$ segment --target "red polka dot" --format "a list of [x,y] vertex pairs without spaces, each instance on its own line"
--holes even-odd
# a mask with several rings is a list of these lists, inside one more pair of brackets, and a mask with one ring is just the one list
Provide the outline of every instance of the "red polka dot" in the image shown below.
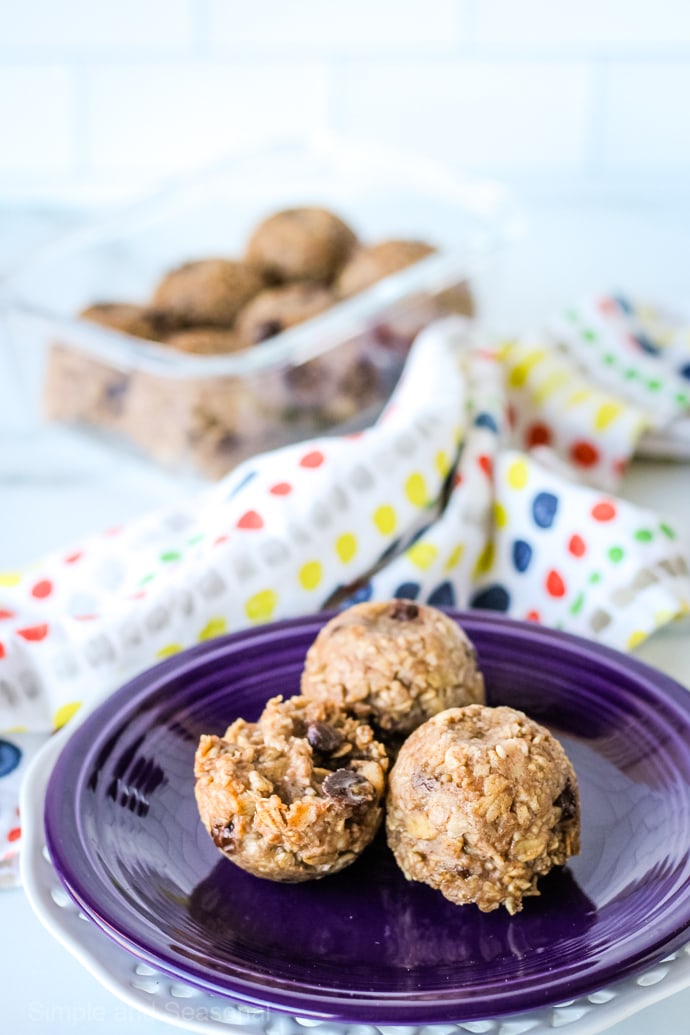
[[586,545],[582,537],[577,534],[571,536],[568,545],[568,549],[571,554],[576,557],[580,557],[584,555],[586,551]]
[[356,432],[351,432],[344,436],[347,440],[358,440],[362,438],[364,433],[361,430]]
[[546,585],[546,590],[551,596],[559,598],[564,596],[566,592],[566,587],[562,577],[556,570],[552,570],[547,574]]
[[15,827],[10,829],[7,835],[7,840],[10,842],[14,842],[20,839],[21,835],[21,827]]
[[35,598],[42,599],[50,595],[53,589],[53,586],[50,580],[44,579],[36,583],[32,588],[31,593]]
[[615,518],[617,513],[616,507],[610,501],[603,501],[593,506],[591,513],[593,518],[598,521],[604,522],[609,521]]
[[480,455],[477,461],[480,467],[490,479],[493,475],[493,466],[491,457],[484,455]]
[[122,532],[123,526],[114,526],[104,531],[103,535],[108,537],[112,537],[116,536]]
[[48,635],[49,627],[47,623],[38,625],[17,630],[17,634],[27,641],[32,642],[37,642],[42,640]]
[[253,510],[249,510],[238,520],[237,525],[238,529],[251,530],[257,530],[264,527],[264,522],[260,514]]
[[598,307],[601,312],[605,314],[612,313],[616,313],[618,309],[617,303],[612,298],[602,298],[598,303]]
[[453,483],[454,487],[458,486],[463,482],[463,477],[460,472],[456,472],[454,476]]
[[16,616],[11,610],[0,608],[0,620],[10,619]]
[[81,614],[73,616],[75,620],[80,621],[91,621],[96,619],[99,617],[98,614],[92,613],[94,614]]
[[128,599],[135,600],[145,598],[147,594],[145,590],[140,590],[129,594]]
[[5,655],[5,650],[4,646],[1,642],[0,644],[0,659],[1,659],[6,656]]
[[529,610],[525,616],[526,620],[536,622],[540,622],[540,613],[535,610]]
[[64,560],[66,564],[73,564],[80,560],[83,556],[83,552],[78,550],[66,556]]
[[300,466],[307,468],[317,468],[324,462],[325,458],[322,452],[317,450],[314,450],[304,455],[299,462]]
[[272,486],[269,491],[272,495],[283,496],[290,494],[292,491],[292,486],[286,482],[279,482]]
[[599,460],[599,453],[595,446],[589,441],[581,440],[573,443],[570,452],[571,459],[580,466],[585,467],[591,467],[597,464]]
[[220,534],[214,541],[214,545],[220,545],[223,543],[228,541],[229,536],[225,534]]
[[550,445],[552,441],[552,432],[547,424],[540,422],[535,422],[528,427],[525,433],[525,439],[527,447],[531,448],[542,445]]

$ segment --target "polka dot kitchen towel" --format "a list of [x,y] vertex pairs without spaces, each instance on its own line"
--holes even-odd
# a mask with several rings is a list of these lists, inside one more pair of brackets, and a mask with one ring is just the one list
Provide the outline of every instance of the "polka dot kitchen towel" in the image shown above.
[[361,434],[319,439],[273,451],[246,462],[200,495],[55,553],[24,572],[0,573],[0,875],[12,880],[21,833],[15,795],[25,761],[50,732],[65,724],[82,704],[111,691],[139,671],[192,644],[243,627],[367,599],[402,596],[442,606],[487,608],[568,630],[628,651],[662,624],[689,612],[688,545],[673,521],[611,495],[641,436],[672,422],[687,409],[688,363],[677,344],[651,348],[655,340],[647,329],[644,346],[631,346],[631,306],[610,298],[572,312],[546,334],[488,348],[478,327],[456,316],[429,326],[413,345],[402,380],[379,422]]

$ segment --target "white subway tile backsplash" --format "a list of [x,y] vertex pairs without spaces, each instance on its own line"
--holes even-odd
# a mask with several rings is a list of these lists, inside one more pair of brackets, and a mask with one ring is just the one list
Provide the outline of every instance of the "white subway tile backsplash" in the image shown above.
[[470,37],[470,0],[368,0],[348,0],[340,4],[326,3],[321,0],[291,0],[287,2],[272,0],[210,0],[211,36],[215,48],[240,47],[287,47],[322,51],[326,49],[354,53],[376,49],[387,51],[398,46],[424,47],[433,45],[445,48]]
[[88,129],[92,169],[100,175],[138,169],[159,175],[195,167],[229,150],[239,140],[271,133],[278,135],[324,127],[326,123],[328,99],[326,72],[321,65],[269,63],[225,66],[205,63],[155,65],[141,64],[103,67],[90,71],[88,97]]
[[348,65],[343,91],[342,108],[343,129],[428,154],[461,167],[502,169],[543,165],[551,167],[582,162],[585,151],[590,81],[588,66],[580,63],[568,64],[470,61],[460,64],[438,62],[419,66],[413,63]]
[[54,55],[56,48],[80,48],[87,51],[93,48],[179,47],[187,43],[190,35],[191,6],[195,0],[108,0],[22,0],[0,4],[0,52],[10,48],[51,49]]
[[51,66],[37,67],[6,66],[0,68],[0,183],[15,177],[19,180],[48,178],[57,173],[66,172],[72,165],[74,142],[73,107],[73,87],[70,74],[66,69]]
[[631,45],[644,46],[690,44],[690,3],[685,0],[551,0],[476,0],[476,28],[478,41],[485,43],[498,43],[515,48],[526,45],[537,45],[547,48],[552,45],[599,49],[603,47],[618,48]]
[[609,167],[625,165],[684,167],[690,174],[690,118],[688,111],[690,96],[690,64],[686,62],[620,62],[609,67],[606,112],[607,135],[604,144],[603,160]]

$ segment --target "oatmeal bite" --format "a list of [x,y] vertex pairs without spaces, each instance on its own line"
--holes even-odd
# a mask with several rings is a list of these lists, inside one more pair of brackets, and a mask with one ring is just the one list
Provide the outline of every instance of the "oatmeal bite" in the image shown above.
[[182,327],[204,326],[217,327],[230,327],[240,309],[264,287],[264,278],[260,272],[243,262],[220,258],[209,258],[186,263],[171,271],[160,281],[153,295],[153,306],[173,319]]
[[236,328],[239,337],[245,346],[256,345],[324,311],[335,302],[331,293],[324,285],[308,281],[297,282],[266,289],[249,302],[240,313],[237,319]]
[[389,240],[358,248],[338,276],[334,289],[340,297],[348,297],[364,290],[380,280],[409,266],[435,253],[435,247],[422,241],[406,240]]
[[385,779],[388,762],[384,747],[375,740],[371,727],[341,713],[333,704],[297,696],[285,700],[280,695],[271,699],[256,723],[237,718],[221,737],[202,735],[195,757],[195,796],[202,821],[218,849],[231,861],[256,876],[284,882],[299,882],[331,875],[352,863],[372,840],[382,820]]
[[579,852],[580,822],[579,792],[575,772],[561,745],[547,729],[513,708],[472,705],[445,711],[426,722],[405,741],[389,777],[386,826],[388,842],[406,878],[431,885],[456,905],[474,903],[485,913],[503,905],[511,915],[523,909],[523,897],[538,895],[537,879]]
[[436,608],[401,599],[382,602],[369,602],[355,605],[332,618],[321,630],[307,653],[301,684],[301,692],[309,698],[329,700],[351,714],[368,721],[388,740],[406,736],[431,716],[448,708],[484,701],[484,682],[477,665],[476,651],[463,631],[451,618]]
[[335,214],[323,208],[312,206],[286,209],[269,216],[256,227],[249,240],[246,253],[247,262],[264,271],[271,279],[278,281],[305,280],[330,281],[347,260],[356,246],[357,240],[349,226]]

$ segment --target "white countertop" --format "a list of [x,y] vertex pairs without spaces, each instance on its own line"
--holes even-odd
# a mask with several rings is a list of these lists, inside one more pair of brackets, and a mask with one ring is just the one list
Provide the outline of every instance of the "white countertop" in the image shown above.
[[[562,304],[592,290],[606,291],[618,287],[628,292],[690,308],[690,233],[690,213],[654,208],[642,209],[622,204],[614,210],[581,205],[534,208],[529,235],[482,274],[484,310],[493,327],[517,330]],[[0,386],[0,569],[20,567],[47,551],[78,540],[81,535],[117,523],[178,497],[190,487],[140,462],[118,456],[69,432],[3,431],[2,390]],[[3,994],[0,1004],[0,1029],[19,1033],[97,1031],[99,1035],[121,1035],[130,1031],[150,1035],[172,1031],[168,1024],[146,1017],[121,1003],[110,994],[46,932],[31,911],[21,889],[0,892]],[[635,462],[624,480],[620,495],[658,509],[690,527],[690,464]],[[639,649],[639,656],[667,672],[690,689],[690,627],[686,621],[660,631]],[[685,990],[608,1029],[614,1035],[644,1035],[653,1030],[675,1035],[688,1032],[690,989]],[[29,233],[37,240],[54,226],[46,216],[14,217],[11,224],[16,253],[25,252]],[[0,385],[7,387],[8,346],[0,336]],[[0,265],[10,251],[6,235],[0,253]]]

